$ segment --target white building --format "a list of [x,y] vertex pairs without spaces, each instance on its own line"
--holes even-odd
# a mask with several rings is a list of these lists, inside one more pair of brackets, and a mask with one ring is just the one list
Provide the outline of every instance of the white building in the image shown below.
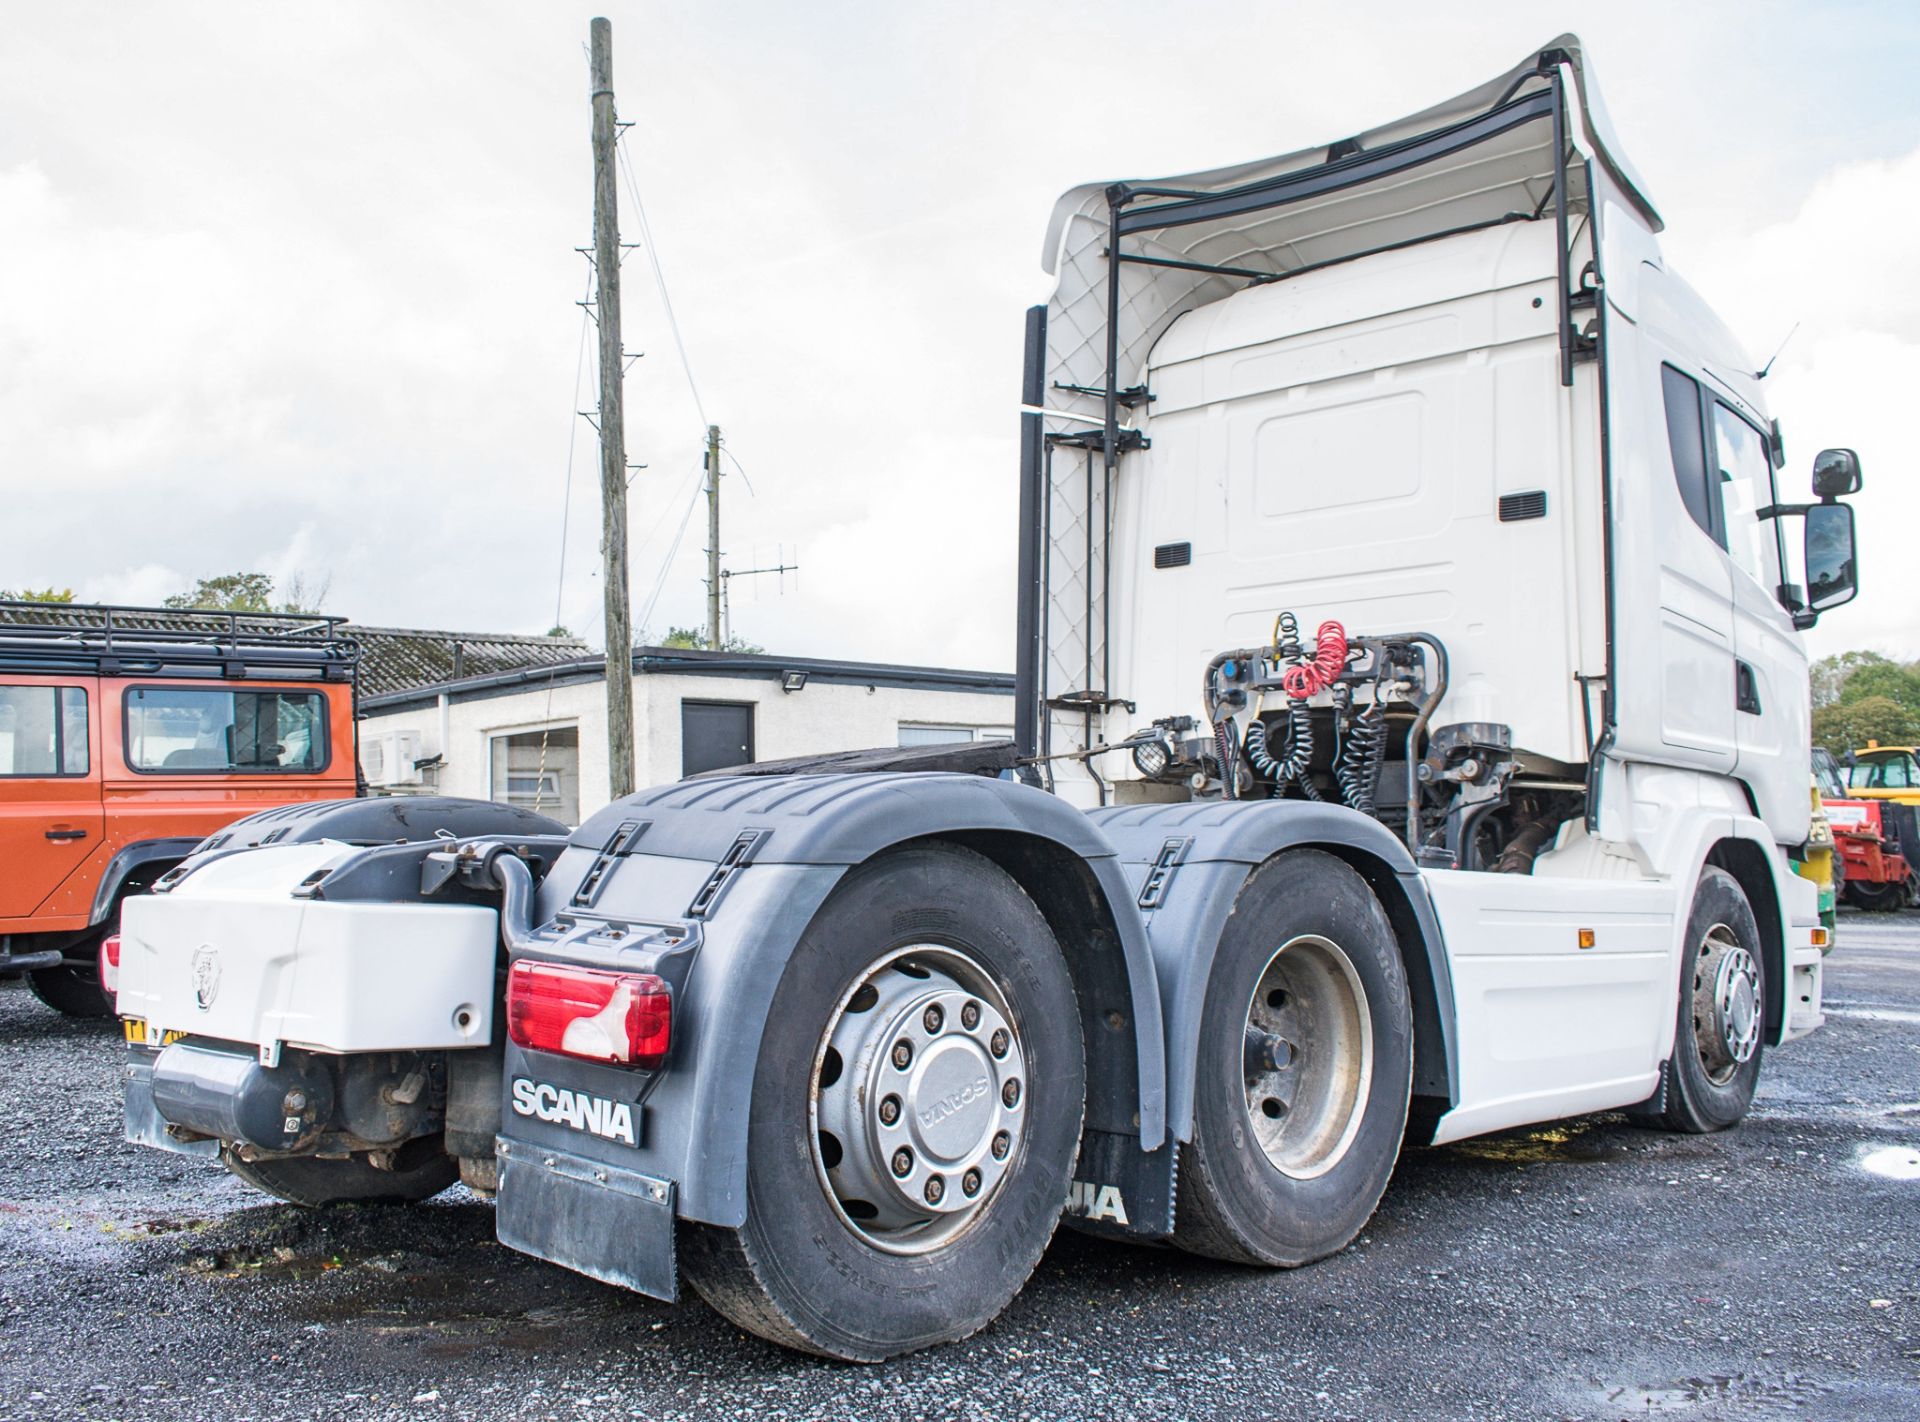
[[[1006,738],[1012,736],[1013,678],[1009,674],[683,649],[637,648],[633,655],[637,784],[645,786],[728,765],[837,751]],[[609,802],[604,658],[586,654],[548,665],[536,665],[361,696],[360,751],[363,774],[375,794],[441,794],[502,800],[575,824]]]

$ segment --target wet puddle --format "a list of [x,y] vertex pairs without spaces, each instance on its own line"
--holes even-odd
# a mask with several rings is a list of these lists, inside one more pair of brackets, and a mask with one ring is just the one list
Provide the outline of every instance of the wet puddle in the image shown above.
[[1577,1123],[1459,1141],[1444,1148],[1460,1156],[1506,1164],[1585,1163],[1603,1163],[1623,1158],[1627,1148],[1613,1139],[1593,1137],[1591,1123]]

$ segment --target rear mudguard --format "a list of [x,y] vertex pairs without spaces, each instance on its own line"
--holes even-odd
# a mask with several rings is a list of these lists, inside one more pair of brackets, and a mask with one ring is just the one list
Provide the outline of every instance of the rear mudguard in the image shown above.
[[1110,807],[1087,815],[1119,852],[1135,908],[1145,922],[1157,971],[1167,1030],[1169,1132],[1178,1140],[1191,1139],[1201,1018],[1216,948],[1244,882],[1258,865],[1289,848],[1314,847],[1334,854],[1359,871],[1385,906],[1401,946],[1415,1015],[1414,1093],[1453,1105],[1457,1100],[1458,1065],[1451,972],[1436,917],[1413,860],[1401,841],[1371,818],[1340,806],[1296,800],[1267,800]]
[[[849,869],[896,845],[929,838],[953,839],[993,858],[1023,883],[1061,938],[1082,1001],[1088,1057],[1088,1131],[1125,1138],[1133,1152],[1167,1157],[1164,1034],[1159,987],[1143,924],[1112,846],[1083,814],[1051,796],[1012,781],[957,774],[872,773],[693,780],[628,796],[585,822],[541,884],[532,918],[539,929],[515,951],[606,967],[660,969],[676,986],[672,1057],[654,1076],[506,1047],[502,1136],[510,1155],[583,1156],[675,1187],[680,1217],[730,1227],[746,1220],[746,1135],[759,1044],[775,990],[805,927]],[[580,929],[609,921],[624,926],[620,938]],[[631,1107],[630,1113],[568,1105],[596,1100]]]

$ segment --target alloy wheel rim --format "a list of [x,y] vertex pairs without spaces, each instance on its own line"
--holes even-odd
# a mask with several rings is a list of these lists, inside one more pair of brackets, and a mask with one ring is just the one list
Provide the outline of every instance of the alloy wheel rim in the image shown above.
[[944,945],[916,944],[889,952],[863,972],[835,1005],[816,1049],[810,1086],[810,1139],[817,1180],[840,1221],[863,1242],[888,1253],[919,1254],[947,1244],[981,1219],[1024,1144],[1028,1086],[1024,1049],[1016,1018],[992,977],[965,951]]

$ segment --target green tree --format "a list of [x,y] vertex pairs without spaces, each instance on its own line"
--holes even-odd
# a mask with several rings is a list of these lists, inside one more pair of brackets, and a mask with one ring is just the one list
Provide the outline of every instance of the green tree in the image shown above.
[[269,575],[257,572],[239,572],[200,579],[192,591],[166,597],[165,606],[178,609],[201,609],[242,612],[272,612],[272,580]]
[[17,590],[0,589],[0,600],[11,600],[50,604],[65,604],[74,602],[75,594],[71,588],[55,588],[50,586],[43,589],[26,588]]
[[1920,677],[1907,667],[1890,662],[1882,661],[1859,666],[1847,679],[1841,691],[1839,700],[1841,705],[1855,704],[1866,700],[1883,698],[1896,702],[1916,717],[1920,717]]
[[272,576],[259,572],[236,572],[198,580],[192,591],[166,597],[164,606],[177,609],[196,609],[248,613],[286,612],[291,613],[316,613],[322,608],[330,588],[330,577],[311,578],[303,573],[291,578],[285,591],[276,599]]
[[[667,648],[706,649],[708,644],[705,629],[681,627],[671,627],[660,645]],[[759,655],[765,652],[764,647],[750,642],[736,635],[726,637],[722,650],[732,653]]]
[[1812,692],[1812,705],[1817,708],[1838,703],[1842,698],[1842,692],[1854,673],[1868,666],[1892,665],[1888,659],[1875,652],[1864,650],[1856,650],[1829,656],[1816,661],[1811,668]]
[[1812,715],[1812,737],[1815,744],[1824,746],[1838,757],[1843,757],[1851,751],[1865,749],[1869,741],[1899,745],[1915,744],[1920,738],[1920,715],[1891,697],[1875,695],[1817,708]]

